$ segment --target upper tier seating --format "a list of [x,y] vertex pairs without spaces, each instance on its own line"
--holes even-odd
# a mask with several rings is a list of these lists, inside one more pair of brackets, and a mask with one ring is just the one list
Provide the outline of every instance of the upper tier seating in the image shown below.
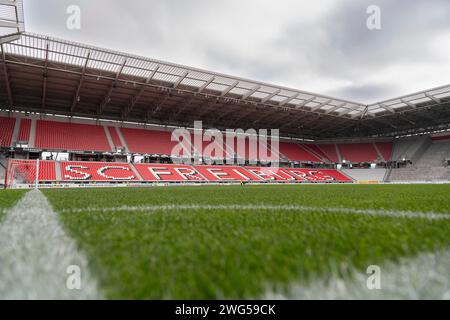
[[300,145],[299,144],[284,142],[280,142],[280,153],[285,156],[290,160],[297,161],[320,162],[321,162],[321,159],[320,159],[314,155],[309,152]]
[[449,140],[450,140],[450,135],[441,135],[439,136],[433,136],[430,138],[434,141]]
[[115,146],[115,147],[119,147],[119,148],[123,147],[122,143],[117,132],[115,127],[108,127],[108,128],[112,141]]
[[138,153],[151,154],[167,155],[171,155],[174,148],[177,144],[177,142],[171,141],[171,132],[139,129],[123,128],[119,128],[122,134],[128,147],[130,152]]
[[393,147],[393,143],[389,142],[376,142],[375,144],[382,155],[385,161],[389,161],[392,159]]
[[329,158],[332,162],[339,163],[339,160],[336,149],[336,145],[334,144],[318,144],[317,147],[327,156],[328,160]]
[[328,156],[324,153],[325,152],[316,145],[314,144],[305,144],[305,146],[314,152],[321,157],[323,158],[321,159],[327,161],[331,161]]
[[[234,139],[234,145],[232,145],[227,148],[228,154],[232,154],[230,155],[233,156],[233,152],[238,158],[253,161],[257,160],[264,161],[268,161],[272,158],[270,141],[267,141],[267,143],[260,143],[257,138],[251,137],[252,138],[246,137],[245,140],[240,140],[245,142],[245,147],[238,147],[239,142],[238,138]],[[276,150],[273,151],[276,152]]]
[[110,147],[103,127],[99,126],[73,123],[68,123],[52,121],[46,121],[38,120],[36,126],[36,134],[35,147],[38,148],[60,150],[98,151],[104,152],[108,152],[112,151]]
[[15,125],[16,120],[17,119],[13,118],[0,117],[0,146],[6,147],[10,147]]
[[356,143],[352,144],[338,144],[339,149],[342,159],[348,162],[376,162],[379,157],[377,152],[372,143]]
[[30,138],[31,123],[31,119],[27,119],[23,118],[20,122],[20,126],[18,138],[18,142],[29,142]]
[[[17,141],[25,141],[34,140],[34,147],[46,150],[54,150],[112,152],[110,142],[116,147],[128,147],[128,152],[154,155],[185,156],[177,141],[171,141],[172,133],[168,131],[163,131],[129,128],[105,127],[101,125],[94,125],[43,120],[36,120],[35,138],[30,136],[32,120],[28,119],[21,119],[19,128],[15,128],[15,118],[0,117],[0,145],[10,147],[12,140],[16,141],[16,137],[13,137],[15,129],[17,130]],[[380,159],[379,152],[385,160],[390,160],[393,156],[393,144],[388,142],[341,144],[300,144],[284,141],[279,141],[279,157],[290,161],[309,162],[340,162],[337,147],[340,153],[341,158],[351,162],[372,162]],[[244,148],[238,148],[238,138],[233,139],[232,148],[227,148],[225,137],[223,147],[209,155],[206,150],[212,142],[202,141],[202,149],[204,158],[210,156],[214,159],[228,159],[236,157],[240,159],[265,161],[276,160],[275,156],[271,159],[270,141],[268,141],[267,154],[263,152],[262,146],[257,139],[247,137],[246,136]],[[256,144],[255,154],[251,154],[250,146],[253,139]],[[191,135],[192,148],[197,155],[200,150],[196,150],[193,135]],[[108,143],[107,132],[111,138]],[[173,154],[175,151],[179,153],[181,149],[181,154]]]

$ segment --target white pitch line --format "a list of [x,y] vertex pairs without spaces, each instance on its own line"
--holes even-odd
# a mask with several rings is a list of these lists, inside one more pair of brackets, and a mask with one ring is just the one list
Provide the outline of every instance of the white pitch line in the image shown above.
[[[65,232],[59,222],[57,214],[53,211],[44,195],[38,189],[28,192],[7,214],[0,225],[0,299],[97,299],[102,298],[97,289],[96,282],[89,272],[87,259],[79,252],[75,243]],[[81,273],[81,290],[71,290],[67,288],[68,272],[68,266],[79,266]]]
[[419,218],[431,220],[446,220],[450,219],[450,213],[423,212],[384,210],[347,208],[339,207],[321,207],[290,205],[234,205],[204,205],[195,204],[191,205],[159,205],[137,206],[122,206],[106,208],[86,208],[64,209],[59,212],[64,213],[100,212],[106,213],[109,212],[144,212],[190,210],[204,210],[213,211],[217,210],[246,211],[289,211],[305,213],[312,212],[364,215],[371,216],[396,217],[401,218]]
[[326,279],[311,281],[308,285],[292,284],[285,294],[270,289],[262,298],[271,300],[288,299],[300,299],[304,300],[315,299],[327,300],[372,299],[403,299],[414,300],[419,299],[450,300],[450,250],[431,253],[423,253],[411,258],[401,258],[398,263],[388,262],[380,266],[380,289],[368,289],[367,284],[368,277],[372,274],[366,274],[364,270],[354,271],[352,277],[342,278],[334,275]]

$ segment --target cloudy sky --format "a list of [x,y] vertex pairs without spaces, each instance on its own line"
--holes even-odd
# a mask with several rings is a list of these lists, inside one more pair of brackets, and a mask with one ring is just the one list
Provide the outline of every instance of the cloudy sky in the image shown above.
[[[26,28],[28,32],[43,34],[158,59],[314,92],[362,102],[369,103],[450,83],[450,0],[262,0],[135,0],[131,1],[109,0],[25,0]],[[69,15],[65,12],[70,5],[78,5],[81,10],[81,29],[71,31],[65,26]],[[377,5],[381,11],[381,30],[369,30],[366,23],[369,16],[366,12],[369,5]]]

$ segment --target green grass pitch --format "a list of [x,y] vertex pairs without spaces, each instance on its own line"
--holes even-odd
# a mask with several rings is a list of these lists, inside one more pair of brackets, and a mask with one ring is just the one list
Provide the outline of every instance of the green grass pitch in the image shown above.
[[5,215],[6,211],[5,212],[6,209],[11,207],[24,195],[26,191],[24,190],[0,190],[0,219]]
[[[326,277],[337,267],[342,274],[351,269],[364,270],[370,265],[412,256],[421,252],[448,248],[450,241],[450,219],[436,220],[323,212],[320,207],[332,207],[443,213],[450,212],[450,185],[315,185],[286,186],[225,186],[86,189],[44,190],[55,210],[61,212],[60,219],[66,229],[88,256],[92,271],[99,281],[99,286],[107,298],[174,299],[258,298],[271,289],[282,290],[292,283],[307,283],[314,279]],[[237,210],[173,209],[147,212],[137,211],[106,210],[102,212],[86,211],[85,208],[113,208],[123,206],[151,206],[168,204],[177,205],[193,204],[198,205],[296,205],[317,207],[309,212]],[[67,209],[82,209],[78,212],[68,212]]]

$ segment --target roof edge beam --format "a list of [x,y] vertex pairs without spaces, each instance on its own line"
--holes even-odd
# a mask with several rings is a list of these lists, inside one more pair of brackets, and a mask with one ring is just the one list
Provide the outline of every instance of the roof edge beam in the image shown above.
[[224,97],[226,95],[232,90],[239,84],[239,81],[235,81],[234,83],[221,92],[221,96]]
[[280,90],[276,90],[276,91],[270,94],[261,100],[261,104],[262,102],[263,104],[267,102],[277,95],[282,91]]
[[430,99],[439,104],[441,103],[441,100],[427,93],[425,93],[425,96]]
[[325,112],[325,114],[329,114],[337,110],[346,106],[348,104],[345,102],[343,103],[331,108]]
[[202,93],[215,79],[214,75],[213,77],[212,77],[207,81],[198,89],[198,93]]
[[178,87],[185,78],[189,75],[189,71],[185,71],[179,78],[175,83],[173,87],[174,89],[178,88]]
[[293,95],[292,96],[287,98],[279,103],[279,106],[283,106],[287,104],[298,97],[301,94],[297,93]]
[[249,98],[250,97],[260,89],[262,88],[260,87],[262,86],[258,85],[256,86],[252,89],[250,90],[242,96],[242,100],[245,100]]
[[316,111],[317,111],[322,108],[322,107],[327,105],[333,101],[334,100],[330,99],[328,100],[323,102],[316,106],[311,108],[311,111],[315,112]]

